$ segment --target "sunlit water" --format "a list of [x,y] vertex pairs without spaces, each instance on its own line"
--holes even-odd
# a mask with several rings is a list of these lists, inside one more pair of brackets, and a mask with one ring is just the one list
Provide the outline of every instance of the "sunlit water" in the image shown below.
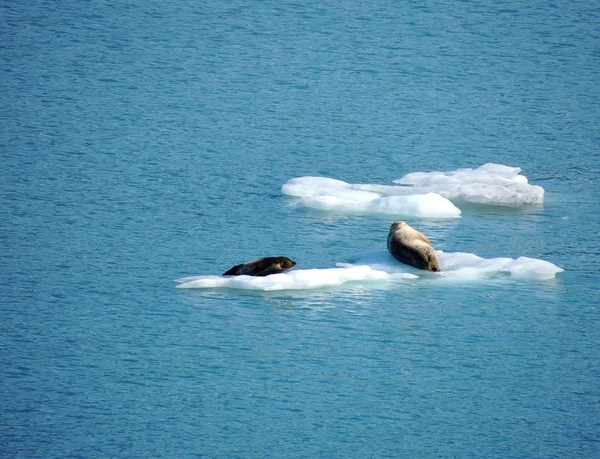
[[[600,163],[599,12],[593,2],[562,2],[536,7],[527,2],[475,3],[320,2],[306,4],[282,2],[43,2],[0,5],[0,389],[0,456],[16,457],[598,457],[600,453],[599,171]],[[386,187],[408,186],[405,175],[475,169],[489,163],[520,168],[534,196],[523,204],[502,190],[464,189],[457,195],[423,182],[411,184],[440,198],[419,198],[409,206]],[[395,264],[385,250],[388,228],[398,218],[427,234],[440,256],[443,273],[425,273]],[[296,269],[269,279],[235,279],[236,285],[197,285],[178,289],[174,280],[189,277],[213,280],[232,266],[261,256],[281,256],[297,261]],[[308,196],[285,193],[288,181],[304,177],[335,179],[337,185]],[[355,193],[339,183],[369,185]],[[440,208],[452,210],[452,215],[430,215]]]

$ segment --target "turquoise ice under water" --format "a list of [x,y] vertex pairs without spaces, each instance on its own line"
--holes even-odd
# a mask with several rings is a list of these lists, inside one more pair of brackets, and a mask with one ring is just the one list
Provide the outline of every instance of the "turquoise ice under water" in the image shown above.
[[[529,2],[477,3],[318,2],[39,2],[4,3],[0,8],[0,389],[0,456],[7,457],[594,457],[600,456],[599,170],[600,162],[599,11],[594,2],[561,2],[533,7]],[[271,291],[224,288],[177,289],[173,279],[217,275],[234,265],[262,256],[287,255],[299,264],[293,272],[334,269],[362,262],[386,267],[385,240],[390,223],[400,218],[426,234],[442,254],[468,254],[452,262],[528,257],[564,268],[555,278],[537,280],[500,270],[442,277],[410,271],[415,277]],[[519,168],[530,184],[545,189],[543,204],[510,207],[454,201],[461,216],[443,219],[346,208],[314,209],[281,192],[288,180],[312,175],[354,184],[389,185],[409,173],[477,168],[489,162]]]

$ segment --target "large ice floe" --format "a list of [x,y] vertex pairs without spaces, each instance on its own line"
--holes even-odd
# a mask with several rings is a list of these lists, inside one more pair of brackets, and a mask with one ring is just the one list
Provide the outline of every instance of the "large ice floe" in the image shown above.
[[388,281],[394,279],[408,279],[417,278],[415,274],[405,273],[388,273],[384,271],[373,269],[366,265],[319,269],[302,269],[285,272],[262,277],[255,277],[246,275],[229,277],[217,276],[203,276],[189,277],[176,280],[179,284],[176,288],[224,288],[268,291],[314,289],[337,286],[352,282],[359,283],[379,281]]
[[544,260],[522,257],[517,259],[507,258],[497,258],[485,259],[471,253],[446,253],[438,249],[437,253],[442,271],[438,273],[423,271],[398,262],[386,251],[377,251],[367,252],[354,256],[351,263],[337,263],[337,267],[322,269],[300,269],[263,277],[241,276],[224,277],[216,275],[188,277],[176,280],[179,284],[177,288],[194,288],[207,289],[222,288],[267,291],[292,290],[308,290],[352,284],[379,284],[397,281],[409,282],[424,278],[437,282],[445,280],[471,281],[503,275],[522,280],[529,281],[551,279],[564,270]]
[[450,201],[499,206],[516,207],[526,204],[543,204],[544,192],[542,187],[529,185],[526,177],[520,174],[520,168],[489,163],[475,169],[466,168],[448,172],[414,172],[394,181],[398,185],[360,184],[352,184],[331,178],[306,176],[292,179],[283,185],[282,190],[284,194],[298,198],[298,203],[303,206],[323,210],[380,213],[409,216],[436,218],[459,218],[462,211]]

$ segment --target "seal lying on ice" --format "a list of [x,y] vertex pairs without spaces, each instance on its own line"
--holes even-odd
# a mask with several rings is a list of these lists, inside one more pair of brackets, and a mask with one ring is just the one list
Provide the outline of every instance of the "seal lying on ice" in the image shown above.
[[400,262],[417,268],[434,272],[440,271],[439,265],[436,253],[427,237],[404,222],[400,221],[396,221],[391,225],[387,240],[387,247],[390,253]]
[[233,267],[224,273],[223,276],[235,276],[239,275],[260,276],[266,276],[272,274],[281,273],[295,266],[296,262],[286,257],[267,257],[263,258],[260,258],[251,262],[241,264]]

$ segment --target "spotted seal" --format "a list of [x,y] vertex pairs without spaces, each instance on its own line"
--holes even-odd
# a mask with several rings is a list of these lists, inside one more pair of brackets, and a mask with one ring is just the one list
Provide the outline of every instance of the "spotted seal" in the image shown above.
[[440,271],[439,265],[436,253],[427,237],[404,222],[400,221],[395,221],[390,228],[387,240],[387,248],[394,258],[402,263],[410,265],[419,269],[435,272]]

